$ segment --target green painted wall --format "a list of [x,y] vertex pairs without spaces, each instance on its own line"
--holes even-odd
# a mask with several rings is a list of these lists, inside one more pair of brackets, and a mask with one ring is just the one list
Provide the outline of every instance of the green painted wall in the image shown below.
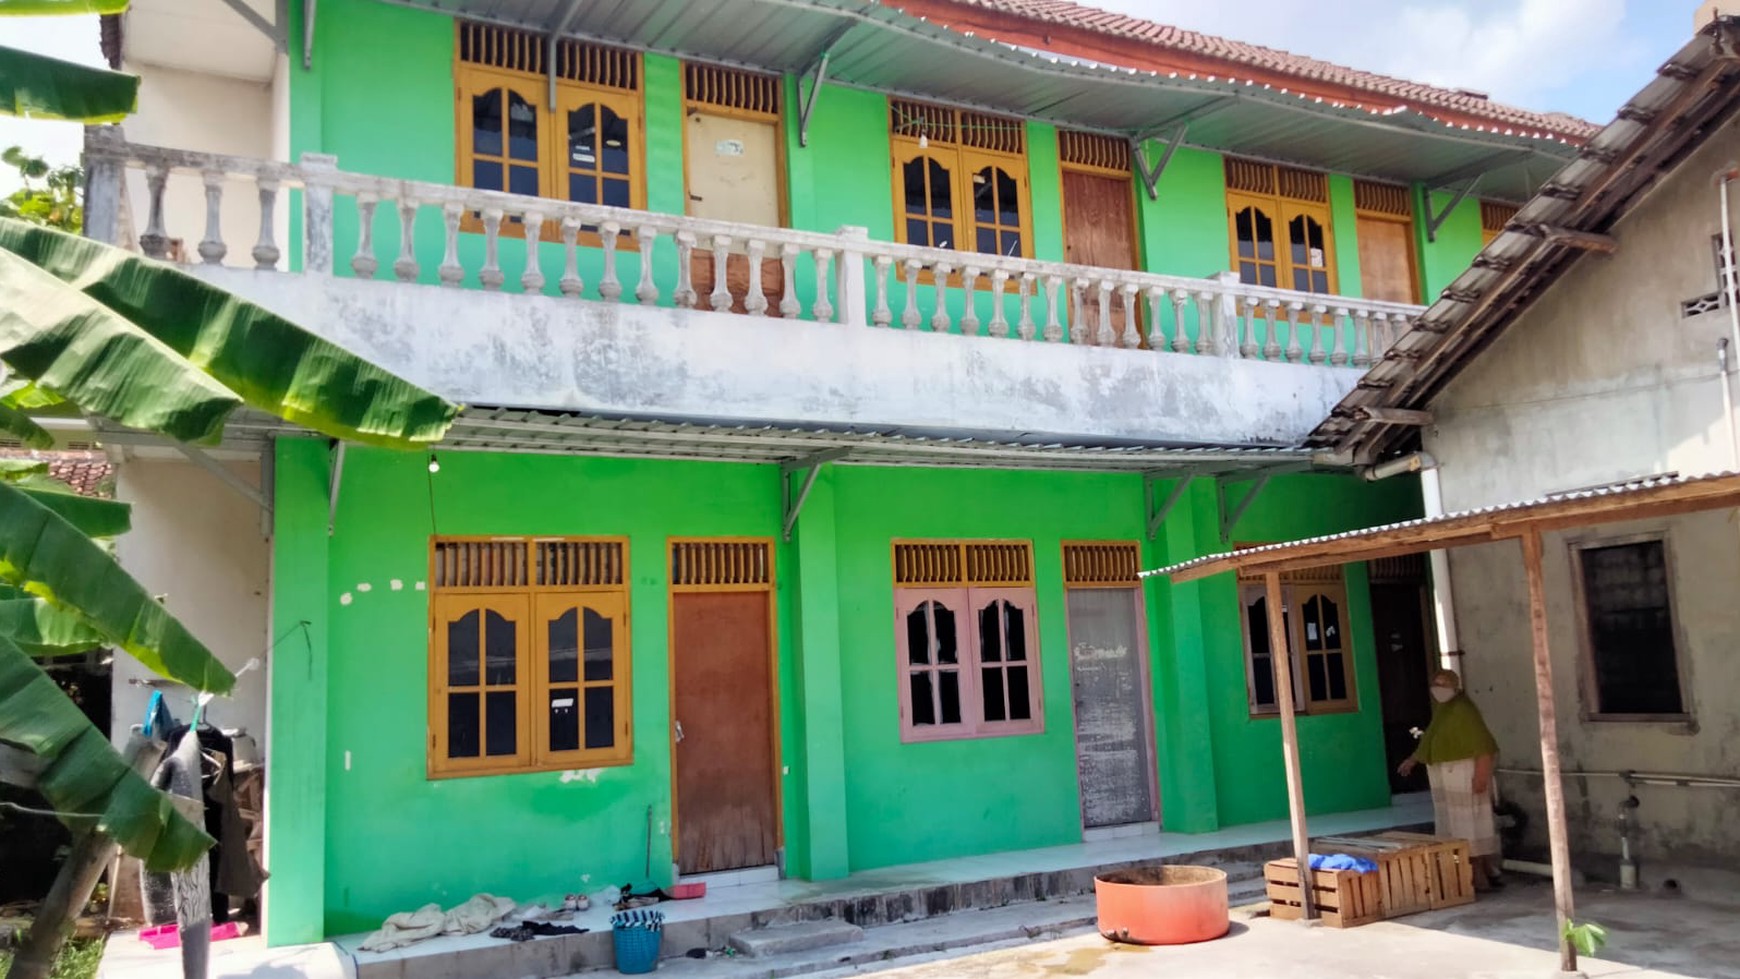
[[1333,174],[1328,179],[1337,289],[1341,296],[1360,297],[1364,296],[1357,236],[1357,223],[1352,178]]
[[1426,241],[1426,226],[1430,215],[1440,213],[1455,196],[1449,193],[1434,192],[1422,195],[1424,208],[1415,224],[1417,242],[1421,259],[1423,302],[1429,304],[1465,270],[1483,245],[1479,202],[1471,195],[1450,212],[1436,232],[1436,241]]
[[[1138,214],[1145,268],[1155,272],[1199,278],[1229,269],[1230,246],[1223,161],[1219,154],[1182,146],[1172,157],[1157,184],[1157,199],[1150,199],[1144,187],[1137,187]],[[1158,162],[1165,150],[1164,145],[1152,140],[1144,147],[1150,161]]]

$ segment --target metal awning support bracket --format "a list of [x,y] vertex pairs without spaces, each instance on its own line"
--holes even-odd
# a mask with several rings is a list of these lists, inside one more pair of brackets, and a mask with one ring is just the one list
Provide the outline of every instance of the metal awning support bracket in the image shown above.
[[1221,515],[1220,536],[1223,541],[1230,541],[1233,530],[1241,518],[1258,497],[1274,473],[1265,472],[1255,478],[1249,491],[1229,510],[1227,495],[1229,481],[1217,479],[1217,493]]
[[546,40],[547,105],[551,112],[557,111],[557,45],[561,36],[567,29],[579,7],[581,0],[566,0],[557,16],[552,22]]
[[[799,98],[799,147],[808,147],[808,128],[822,86],[825,82],[828,64],[832,50],[857,23],[849,22],[829,36],[817,54],[798,76],[797,82]],[[807,95],[803,91],[804,78],[809,78],[810,85]]]
[[1431,213],[1429,189],[1426,196],[1427,216],[1427,240],[1435,243],[1437,231],[1452,212],[1471,194],[1475,191],[1484,175],[1477,175],[1457,192],[1441,211],[1436,214]]
[[[782,540],[789,543],[797,519],[811,491],[823,464],[843,458],[851,451],[849,447],[837,447],[817,452],[802,458],[781,463],[782,515]],[[792,477],[799,472],[806,472],[801,488],[794,496],[792,490]]]
[[1157,200],[1157,184],[1173,155],[1186,136],[1189,121],[1187,120],[1178,126],[1161,157],[1154,166],[1150,167],[1142,136],[1132,137],[1132,147],[1134,160],[1138,174],[1150,199]]
[[336,510],[339,501],[346,446],[343,441],[338,441],[334,453],[329,488],[329,512],[328,531],[329,537],[334,535],[335,530]]
[[174,442],[175,446],[184,456],[219,479],[223,483],[256,505],[269,517],[272,509],[271,504],[263,493],[199,448],[183,442]]
[[303,65],[304,70],[311,70],[318,0],[305,0],[304,14]]
[[274,21],[269,21],[262,15],[256,11],[244,0],[223,0],[224,4],[273,42],[276,49],[281,53],[286,51],[287,42],[286,29],[286,0],[275,0]]
[[1144,474],[1144,484],[1147,512],[1147,538],[1153,541],[1171,511],[1183,497],[1197,474],[1191,473],[1182,476],[1165,499],[1156,506],[1156,489],[1161,477],[1154,474]]

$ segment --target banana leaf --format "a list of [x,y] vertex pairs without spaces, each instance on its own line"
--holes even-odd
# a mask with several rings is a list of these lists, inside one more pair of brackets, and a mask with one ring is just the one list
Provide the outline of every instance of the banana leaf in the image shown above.
[[96,827],[154,871],[174,871],[193,865],[215,842],[199,827],[179,813],[167,795],[155,789],[127,766],[108,741],[40,668],[12,642],[0,636],[0,741],[36,756],[46,765],[36,776],[35,787],[72,829],[88,828],[91,822],[75,814],[96,815]]
[[25,412],[4,403],[0,403],[0,432],[18,439],[27,447],[38,449],[50,448],[54,443],[53,435],[30,418]]
[[0,0],[0,16],[77,15],[103,15],[118,14],[126,11],[130,0]]
[[0,599],[0,637],[8,638],[31,656],[56,656],[82,653],[106,644],[106,639],[75,612],[54,605],[43,599],[28,598]]
[[[133,75],[91,67],[9,47],[0,47],[0,114],[39,119],[69,120],[91,124],[119,122],[136,109],[139,78]],[[0,6],[0,14],[24,13],[24,5],[13,1]]]
[[0,384],[0,404],[19,409],[29,410],[65,404],[64,400],[51,391],[27,380],[11,379]]
[[110,643],[131,655],[152,671],[200,690],[226,694],[234,685],[234,677],[216,657],[95,542],[62,517],[12,485],[0,481],[0,579],[78,613]]
[[[336,438],[408,449],[441,439],[460,407],[421,389],[270,312],[174,268],[95,241],[14,220],[0,219],[0,254],[13,260],[0,263],[0,360],[88,411],[188,441],[210,440],[220,434],[223,419],[235,405],[208,389],[190,390],[186,378],[199,376],[183,364],[179,375],[166,375],[158,355],[166,348],[223,386],[219,390],[255,408]],[[50,275],[80,300],[44,298],[40,272]]]
[[34,459],[10,457],[0,457],[0,480],[16,482],[29,475],[46,474],[48,466],[45,461]]
[[130,530],[131,505],[125,502],[81,495],[68,484],[43,474],[30,474],[7,482],[42,505],[53,511],[86,535],[95,538],[115,537]]

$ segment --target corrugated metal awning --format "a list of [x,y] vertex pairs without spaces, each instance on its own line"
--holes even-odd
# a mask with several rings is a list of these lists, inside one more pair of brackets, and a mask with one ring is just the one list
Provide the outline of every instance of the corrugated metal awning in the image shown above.
[[[828,51],[827,76],[834,83],[989,109],[1069,126],[1125,134],[1156,134],[1189,120],[1186,144],[1349,174],[1440,185],[1482,174],[1483,196],[1523,201],[1576,150],[1552,133],[1503,128],[1454,127],[1408,110],[1375,111],[1337,104],[1237,78],[1153,73],[1044,53],[966,35],[903,13],[889,6],[846,0],[711,0],[703,5],[679,0],[585,0],[572,9],[567,35],[693,58],[789,72],[802,72]],[[394,3],[545,32],[557,26],[568,12],[565,5],[542,0],[389,0]]]

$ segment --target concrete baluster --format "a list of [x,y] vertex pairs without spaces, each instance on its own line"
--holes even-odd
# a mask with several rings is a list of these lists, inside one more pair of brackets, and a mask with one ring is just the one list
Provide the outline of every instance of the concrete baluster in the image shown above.
[[1110,279],[1102,279],[1098,284],[1098,322],[1094,337],[1094,344],[1101,347],[1111,346],[1115,343],[1116,337],[1112,324],[1113,317],[1112,300],[1114,285]]
[[1138,300],[1138,286],[1127,281],[1122,287],[1122,306],[1125,316],[1125,324],[1123,334],[1123,346],[1127,349],[1139,349],[1143,340],[1141,328],[1140,304]]
[[607,301],[616,302],[622,294],[623,288],[617,274],[617,250],[620,240],[621,225],[614,221],[606,221],[600,227],[601,242],[603,253],[603,265],[599,287],[599,295]]
[[765,313],[769,305],[764,288],[762,263],[766,248],[766,241],[753,239],[748,242],[747,257],[749,275],[745,298],[745,310],[752,315],[761,315]]
[[[1188,353],[1191,347],[1187,324],[1187,308],[1191,298],[1191,291],[1185,288],[1174,288],[1169,294],[1173,310],[1173,333],[1169,345],[1172,352],[1179,353]],[[1201,316],[1199,306],[1198,331],[1198,339],[1209,330],[1210,319]],[[1150,344],[1155,344],[1151,335]],[[1159,349],[1157,344],[1154,349]]]
[[1064,336],[1064,329],[1058,305],[1059,293],[1063,285],[1062,277],[1050,274],[1045,280],[1045,292],[1046,322],[1043,328],[1042,337],[1047,342],[1061,342]]
[[659,291],[656,286],[653,273],[653,251],[658,235],[657,229],[649,225],[642,225],[637,231],[640,260],[640,276],[635,292],[636,300],[643,305],[656,305],[659,298]]
[[458,257],[458,234],[460,221],[464,210],[464,205],[458,202],[449,202],[443,207],[445,248],[443,259],[438,269],[438,276],[442,286],[457,287],[463,279],[463,270]]
[[978,336],[981,323],[976,311],[976,291],[977,281],[981,274],[981,269],[969,263],[962,272],[963,296],[963,313],[960,326],[960,333],[965,336]]
[[581,219],[575,216],[566,216],[560,222],[560,231],[564,252],[564,270],[558,282],[558,288],[564,296],[571,298],[579,297],[583,293],[584,282],[578,271],[577,252],[577,239],[582,223]]
[[1369,340],[1370,318],[1369,312],[1362,310],[1355,310],[1352,317],[1351,327],[1352,331],[1349,342],[1352,356],[1351,361],[1354,367],[1369,367],[1372,362]]
[[795,319],[801,315],[802,307],[795,293],[795,264],[800,251],[797,245],[786,243],[781,246],[781,277],[782,291],[779,311],[782,318]]
[[1331,340],[1332,352],[1329,360],[1333,366],[1345,366],[1349,363],[1353,337],[1351,332],[1349,307],[1337,306],[1333,311],[1333,317],[1331,327]]
[[847,326],[866,326],[868,312],[865,271],[869,240],[868,229],[862,226],[848,226],[837,228],[836,236],[842,243],[834,277],[839,312],[838,321]]
[[811,309],[816,322],[827,323],[833,322],[835,311],[829,297],[828,284],[830,277],[829,269],[833,255],[833,249],[816,249],[813,253],[814,260],[816,297]]
[[945,262],[937,265],[934,271],[935,287],[933,291],[934,310],[929,324],[932,332],[946,333],[951,331],[952,319],[948,310],[948,283],[954,267],[950,264]]
[[546,280],[541,268],[540,256],[542,228],[544,217],[541,212],[529,211],[522,216],[525,246],[525,260],[520,282],[523,292],[527,294],[541,294]]
[[1005,307],[1006,285],[1010,274],[1006,269],[999,267],[992,270],[990,296],[992,308],[992,317],[989,323],[989,335],[998,338],[1007,338],[1010,334]]
[[415,255],[415,241],[414,237],[415,221],[419,208],[419,202],[408,195],[403,195],[398,200],[400,223],[400,249],[393,266],[395,277],[402,282],[415,282],[420,273],[420,267]]
[[1288,340],[1285,360],[1290,363],[1300,363],[1303,356],[1301,336],[1304,327],[1303,316],[1305,304],[1296,300],[1285,304]]
[[147,167],[148,215],[146,228],[139,238],[140,249],[149,257],[156,259],[167,259],[169,255],[169,239],[166,232],[164,217],[164,193],[169,170],[165,164],[154,164]]
[[680,230],[675,235],[678,257],[678,275],[677,284],[673,294],[673,302],[678,308],[691,309],[695,307],[698,297],[693,285],[692,272],[694,251],[697,244],[697,237],[692,231]]
[[222,237],[220,217],[222,196],[225,174],[217,170],[207,170],[202,173],[205,193],[206,215],[205,233],[197,248],[198,254],[206,265],[221,265],[227,250]]
[[1078,276],[1071,279],[1069,283],[1069,333],[1072,343],[1085,344],[1087,337],[1087,329],[1085,321],[1085,291],[1088,281]]
[[373,279],[378,269],[378,261],[375,255],[372,237],[373,222],[379,199],[377,195],[371,192],[363,191],[356,194],[359,229],[357,248],[350,261],[353,274],[360,279]]
[[908,259],[905,263],[905,307],[902,314],[902,327],[909,330],[916,329],[920,324],[921,318],[917,303],[918,277],[920,262],[915,259]]
[[877,255],[874,260],[876,284],[876,303],[872,317],[873,325],[887,328],[892,322],[892,313],[888,299],[888,281],[892,267],[892,259],[885,255]]
[[728,311],[734,302],[728,284],[728,257],[732,240],[729,236],[715,235],[712,239],[712,254],[714,285],[709,298],[711,308],[716,311]]
[[1019,320],[1017,326],[1017,335],[1021,340],[1030,341],[1036,337],[1036,327],[1031,314],[1031,303],[1037,279],[1033,272],[1023,272],[1018,283]]
[[[311,270],[330,272],[333,250],[332,204],[332,187],[317,184],[311,173],[311,158],[322,157],[331,164],[326,169],[336,169],[336,158],[329,155],[303,154],[302,166],[307,176],[304,193],[306,211],[304,234],[308,251],[305,257],[305,266]],[[260,216],[259,238],[250,252],[258,270],[275,270],[282,253],[276,243],[274,224],[279,181],[274,177],[261,177],[257,181]],[[316,266],[314,248],[324,247],[323,264]],[[316,221],[318,205],[323,201],[324,205],[324,221]]]
[[[1328,353],[1326,346],[1326,321],[1328,317],[1328,306],[1321,304],[1312,305],[1312,344],[1307,357],[1311,364],[1320,365],[1326,362]],[[1327,331],[1327,344],[1333,345],[1333,331]]]
[[498,291],[506,279],[498,260],[498,249],[501,224],[504,218],[504,210],[499,207],[485,207],[482,212],[482,220],[485,232],[485,259],[479,273],[479,282],[486,291]]

